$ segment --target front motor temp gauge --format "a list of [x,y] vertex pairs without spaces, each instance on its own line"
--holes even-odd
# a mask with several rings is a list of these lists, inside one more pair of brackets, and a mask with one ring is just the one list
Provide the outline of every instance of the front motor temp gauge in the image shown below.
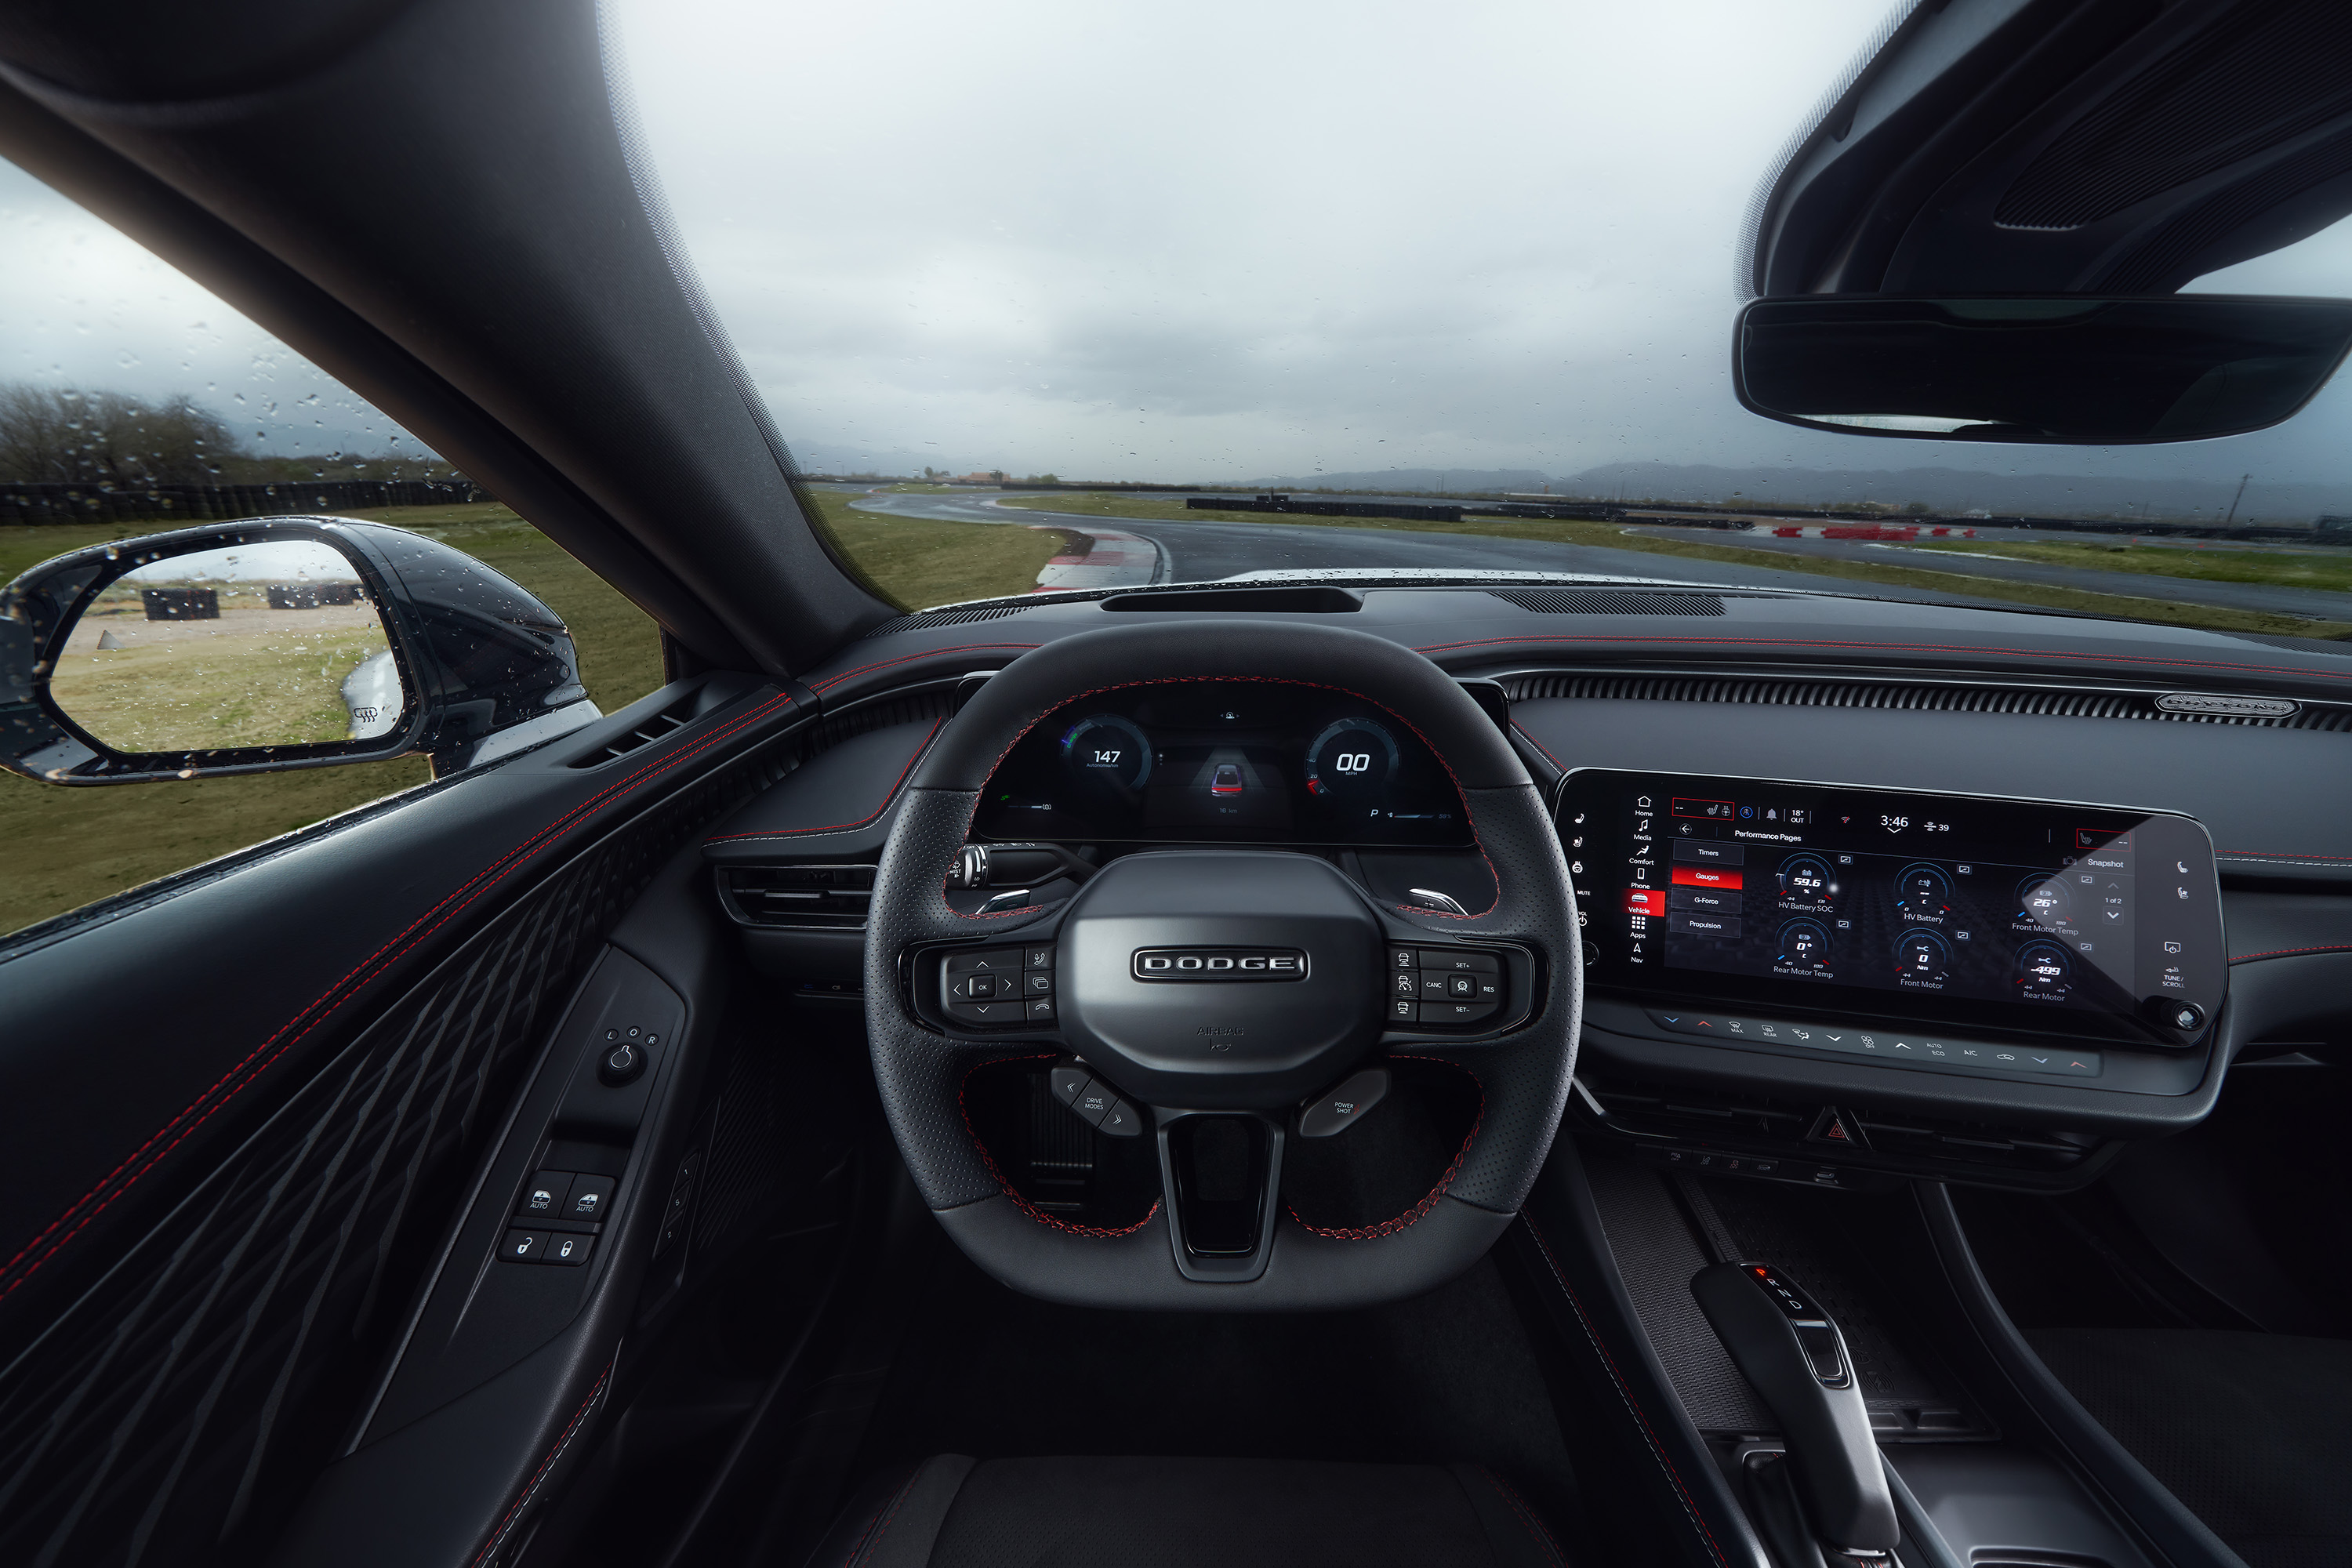
[[1121,714],[1103,713],[1083,718],[1064,733],[1059,745],[1064,764],[1081,781],[1129,792],[1139,791],[1148,780],[1152,767],[1152,745],[1138,723]]
[[1396,742],[1384,727],[1368,719],[1345,719],[1330,724],[1309,745],[1305,764],[1306,786],[1311,795],[1326,800],[1370,790],[1385,790],[1397,773],[1401,754]]

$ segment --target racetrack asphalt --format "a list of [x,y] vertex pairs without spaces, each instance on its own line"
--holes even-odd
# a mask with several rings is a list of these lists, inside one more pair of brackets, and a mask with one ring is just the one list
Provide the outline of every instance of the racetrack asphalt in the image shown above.
[[[1949,572],[2098,593],[2352,622],[2352,594],[2105,571],[1855,542],[1706,534],[1696,540],[1773,552],[1790,560],[1789,569],[1727,563],[1601,547],[1486,536],[1267,522],[1140,521],[999,507],[974,492],[869,494],[852,503],[863,510],[968,522],[1029,524],[1048,521],[1137,536],[1157,546],[1160,559],[1147,567],[1139,550],[1133,583],[1213,581],[1255,572],[1289,569],[1473,570],[1565,572],[1732,586],[1771,587],[1930,602],[2000,606],[1999,599],[1821,575],[1802,570],[1806,559],[1835,559]],[[1643,532],[1667,539],[1691,537],[1690,531],[1645,527]]]

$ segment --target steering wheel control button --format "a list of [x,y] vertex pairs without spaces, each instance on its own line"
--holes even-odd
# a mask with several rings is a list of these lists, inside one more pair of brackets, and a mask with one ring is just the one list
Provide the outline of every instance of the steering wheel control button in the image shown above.
[[594,1241],[593,1236],[575,1233],[560,1233],[548,1236],[544,1241],[537,1261],[549,1265],[578,1267],[589,1261]]
[[574,1178],[560,1214],[562,1218],[583,1222],[602,1222],[611,1207],[614,1179],[609,1176],[584,1174]]
[[1091,1083],[1091,1074],[1084,1068],[1072,1063],[1056,1064],[1048,1072],[1049,1089],[1053,1097],[1065,1106],[1074,1106],[1080,1096]]
[[1023,967],[1023,950],[1007,948],[958,949],[945,955],[944,973],[952,975],[968,973],[1011,973]]
[[1391,1022],[1408,1024],[1418,1022],[1419,1004],[1412,997],[1400,997],[1391,1003],[1387,1013]]
[[1053,977],[1050,972],[1030,972],[1023,977],[1024,994],[1031,996],[1050,995],[1054,990]]
[[1961,1040],[1905,1028],[1759,1018],[1717,1013],[1649,1008],[1648,1017],[1666,1031],[1733,1047],[1775,1047],[1871,1058],[1888,1065],[1937,1070],[1971,1069],[2022,1078],[2094,1078],[2104,1073],[2104,1058],[2101,1052],[2061,1047]]
[[499,1255],[503,1260],[522,1263],[537,1263],[540,1259],[547,1240],[547,1233],[517,1229],[507,1232],[500,1244]]
[[1406,947],[1393,947],[1389,952],[1389,967],[1395,970],[1413,970],[1418,968],[1420,963],[1419,950]]
[[1121,1103],[1118,1096],[1108,1087],[1090,1080],[1070,1101],[1071,1109],[1091,1125],[1099,1126],[1105,1116],[1115,1107]]
[[1013,994],[1012,975],[1001,976],[992,973],[980,973],[963,974],[950,980],[949,992],[950,997],[973,1000],[986,1000],[998,996],[1000,984],[1003,984],[1004,994]]
[[1139,1136],[1142,1129],[1142,1119],[1135,1108],[1124,1100],[1115,1098],[1097,1123],[1097,1130],[1107,1135],[1122,1138]]
[[606,1087],[617,1088],[625,1086],[642,1076],[647,1063],[648,1052],[640,1041],[625,1038],[606,1047],[598,1063],[598,1078]]
[[540,1172],[527,1187],[515,1211],[519,1218],[541,1219],[555,1217],[563,1212],[567,1196],[575,1179],[572,1173],[561,1172]]
[[1420,950],[1419,967],[1425,972],[1452,973],[1499,975],[1501,971],[1500,960],[1492,952],[1465,949],[1425,949]]
[[1051,946],[1042,947],[1034,947],[1024,950],[1024,968],[1030,970],[1049,970],[1054,967],[1055,951]]
[[1391,974],[1392,994],[1417,998],[1420,993],[1420,977],[1418,970],[1397,970]]
[[1055,1003],[1051,997],[1036,997],[1026,1000],[1024,1015],[1027,1020],[1051,1022],[1055,1016]]
[[1441,1002],[1421,1004],[1419,1022],[1425,1025],[1463,1026],[1479,1023],[1496,1013],[1498,1004],[1492,1002]]
[[985,1026],[1004,1026],[1021,1022],[1025,1015],[1024,1005],[1016,997],[1000,1001],[983,1002],[951,1002],[947,1008],[950,1016],[957,1021]]
[[1366,1068],[1349,1076],[1338,1088],[1304,1108],[1299,1118],[1299,1135],[1304,1138],[1327,1138],[1345,1131],[1380,1102],[1388,1090],[1390,1079],[1386,1068]]
[[[939,1005],[952,1023],[995,1027],[1012,1026],[1031,1019],[1051,1022],[1056,1015],[1050,999],[1055,990],[1052,948],[994,947],[955,949],[938,957]],[[1034,1000],[1045,1003],[1042,1009],[1027,1005]]]

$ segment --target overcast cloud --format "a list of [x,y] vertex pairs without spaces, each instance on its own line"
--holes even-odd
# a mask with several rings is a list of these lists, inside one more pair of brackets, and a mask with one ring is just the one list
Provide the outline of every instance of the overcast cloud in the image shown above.
[[[2352,390],[2341,382],[2284,432],[2189,447],[2110,452],[1895,444],[1794,431],[1738,410],[1727,378],[1735,237],[1746,203],[1774,153],[1886,9],[1886,0],[1680,0],[1673,5],[1222,3],[1150,8],[1049,0],[982,7],[929,0],[790,7],[748,0],[617,0],[642,119],[689,247],[782,426],[814,467],[937,454],[942,465],[1179,481],[1397,468],[1530,468],[1561,475],[1619,460],[1887,468],[1912,463],[2008,470],[2352,481]],[[2352,229],[2240,269],[2260,291],[2352,292]]]
[[[1560,475],[1622,461],[1829,468],[1937,468],[2226,480],[2341,485],[2352,508],[2352,376],[2282,430],[2214,443],[2111,451],[1887,442],[1795,431],[1739,411],[1727,384],[1733,246],[1743,208],[1772,155],[1883,13],[1888,0],[1686,0],[1645,6],[1578,0],[1464,6],[1290,0],[1146,7],[1041,0],[986,7],[925,0],[824,6],[759,0],[617,0],[613,13],[647,135],[690,252],[784,433],[810,468],[939,466],[1179,481],[1400,468],[1523,468]],[[380,447],[389,423],[222,304],[28,178],[0,164],[0,375],[203,395],[279,451]],[[2352,293],[2352,223],[2206,283],[2278,292]]]

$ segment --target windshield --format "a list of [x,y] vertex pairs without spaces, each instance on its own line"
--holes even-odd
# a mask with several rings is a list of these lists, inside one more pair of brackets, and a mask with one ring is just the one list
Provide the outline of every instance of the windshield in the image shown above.
[[[1099,7],[1055,3],[776,8],[722,0],[625,0],[615,15],[644,130],[687,248],[800,466],[836,551],[899,605],[1269,574],[1561,572],[2020,605],[2301,637],[2352,635],[2352,449],[2342,376],[2282,427],[2219,440],[2112,448],[1855,438],[1775,424],[1741,409],[1729,376],[1736,249],[1757,184],[1885,14],[1885,0],[1623,5]],[[2352,227],[2343,225],[2190,285],[2208,291],[2352,295]]]

